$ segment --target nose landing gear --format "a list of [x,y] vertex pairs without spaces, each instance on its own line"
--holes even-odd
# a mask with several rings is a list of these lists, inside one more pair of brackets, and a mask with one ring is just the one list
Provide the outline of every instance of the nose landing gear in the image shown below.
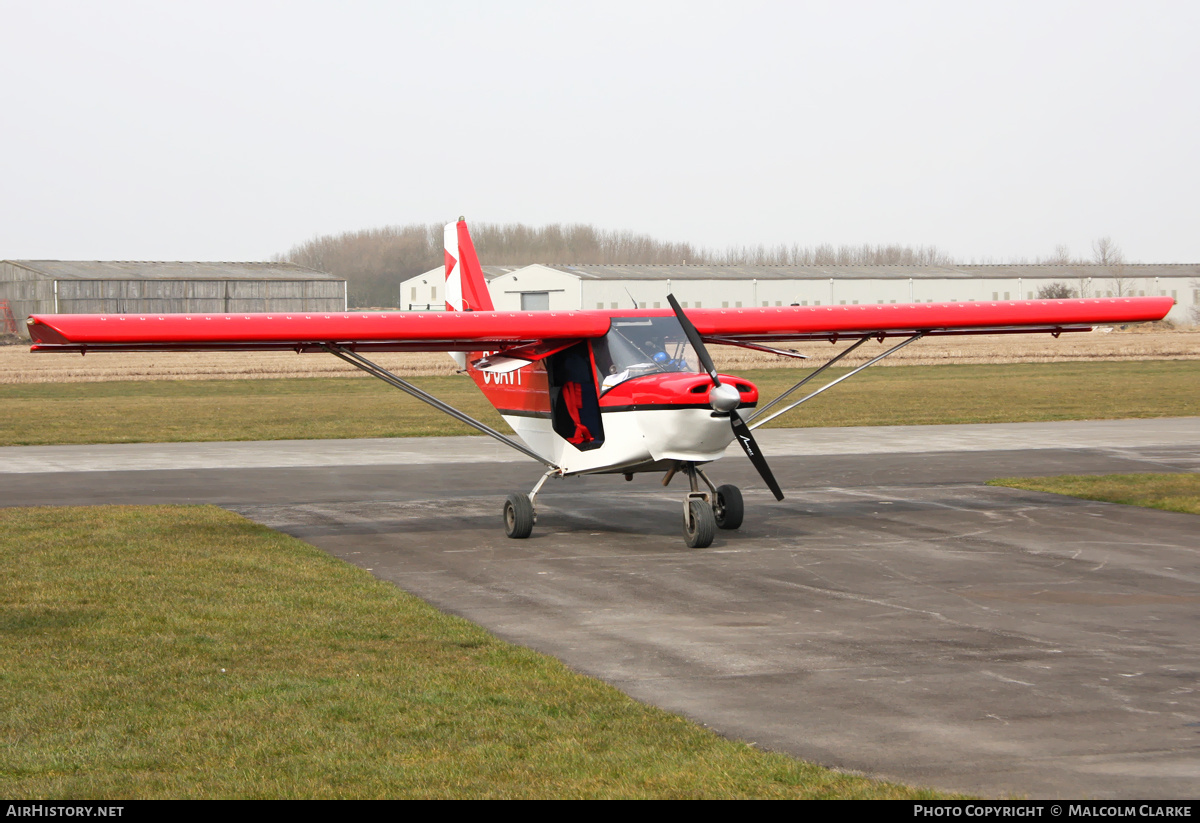
[[[705,548],[712,544],[717,529],[732,530],[741,527],[744,517],[744,506],[740,490],[734,485],[714,486],[701,469],[693,463],[684,463],[669,471],[662,482],[666,485],[679,469],[689,478],[690,491],[684,501],[683,524],[685,543],[690,548]],[[701,491],[699,481],[703,481],[709,491]]]

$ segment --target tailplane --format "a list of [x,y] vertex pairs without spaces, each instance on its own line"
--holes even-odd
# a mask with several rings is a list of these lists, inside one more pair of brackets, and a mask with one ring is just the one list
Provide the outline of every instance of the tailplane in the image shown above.
[[460,217],[459,222],[445,225],[446,307],[448,311],[490,311],[494,308],[481,267],[464,219]]

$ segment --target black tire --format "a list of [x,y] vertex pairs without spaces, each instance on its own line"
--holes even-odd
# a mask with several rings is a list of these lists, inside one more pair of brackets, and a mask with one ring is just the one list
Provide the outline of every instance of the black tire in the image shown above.
[[744,507],[743,500],[740,490],[734,485],[723,485],[717,488],[714,510],[715,521],[718,528],[725,530],[732,530],[737,529],[742,525],[744,518]]
[[504,507],[505,533],[509,538],[522,539],[529,537],[532,531],[534,523],[534,512],[532,504],[528,495],[521,493],[508,495]]
[[691,499],[684,520],[684,530],[685,542],[689,548],[705,548],[711,545],[715,535],[716,523],[712,507],[705,501],[701,499]]

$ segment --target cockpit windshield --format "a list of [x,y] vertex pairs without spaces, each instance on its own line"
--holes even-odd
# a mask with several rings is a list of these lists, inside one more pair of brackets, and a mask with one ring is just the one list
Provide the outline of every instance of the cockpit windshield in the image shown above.
[[613,318],[610,330],[605,337],[593,341],[594,358],[599,374],[602,393],[627,380],[650,374],[673,372],[699,372],[699,361],[680,324],[675,316],[661,317]]

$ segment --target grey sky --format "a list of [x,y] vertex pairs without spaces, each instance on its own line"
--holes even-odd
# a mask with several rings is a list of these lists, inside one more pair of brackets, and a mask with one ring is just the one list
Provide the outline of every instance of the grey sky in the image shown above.
[[455,218],[493,222],[586,222],[719,248],[731,243],[935,243],[964,260],[1046,255],[1062,242],[1081,255],[1098,235],[1111,234],[1130,258],[1147,262],[1200,262],[1200,165],[1197,161],[1200,3],[545,3],[61,2],[0,0],[0,113],[0,258],[260,260],[319,233]]

